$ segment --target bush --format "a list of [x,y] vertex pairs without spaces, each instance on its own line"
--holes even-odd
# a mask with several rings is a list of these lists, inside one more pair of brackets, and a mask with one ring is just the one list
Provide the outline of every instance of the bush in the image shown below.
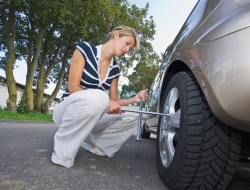
[[24,114],[29,112],[28,109],[27,105],[25,101],[28,99],[24,97],[24,96],[23,94],[22,98],[17,107],[17,112],[21,114]]

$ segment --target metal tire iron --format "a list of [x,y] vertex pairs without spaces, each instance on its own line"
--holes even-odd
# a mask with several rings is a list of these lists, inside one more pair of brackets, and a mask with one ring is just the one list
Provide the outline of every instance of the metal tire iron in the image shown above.
[[142,99],[141,97],[140,102],[139,110],[132,110],[124,108],[122,108],[122,111],[128,112],[132,112],[139,113],[138,124],[137,132],[136,141],[139,142],[141,141],[141,125],[142,113],[145,114],[149,114],[163,116],[169,116],[169,114],[160,113],[156,112],[144,111],[142,109]]

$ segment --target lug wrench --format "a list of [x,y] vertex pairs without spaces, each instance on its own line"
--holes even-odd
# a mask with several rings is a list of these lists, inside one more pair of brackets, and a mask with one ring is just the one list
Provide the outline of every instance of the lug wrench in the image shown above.
[[160,113],[156,112],[144,111],[142,111],[142,97],[140,100],[140,104],[139,111],[137,110],[132,110],[124,108],[122,108],[122,111],[132,112],[139,113],[138,125],[137,132],[136,141],[139,142],[140,142],[141,138],[141,121],[142,113],[145,114],[159,115],[162,116],[169,116],[169,114]]

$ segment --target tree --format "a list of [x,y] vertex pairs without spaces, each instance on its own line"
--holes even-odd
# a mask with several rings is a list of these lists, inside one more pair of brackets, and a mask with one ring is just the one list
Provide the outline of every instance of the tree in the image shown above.
[[1,17],[0,21],[1,23],[1,31],[2,31],[0,39],[1,39],[1,43],[0,50],[5,52],[5,57],[1,57],[1,62],[2,68],[4,68],[5,69],[7,85],[9,96],[9,97],[6,102],[7,102],[7,110],[14,112],[16,112],[16,107],[17,93],[16,84],[13,73],[13,69],[15,62],[16,57],[15,54],[14,41],[16,37],[15,22],[15,14],[17,6],[17,5],[15,1],[8,1],[4,3],[1,3],[0,7]]
[[51,1],[35,1],[31,0],[29,1],[23,1],[21,8],[22,13],[23,13],[21,17],[23,26],[22,37],[21,35],[17,42],[19,46],[19,51],[22,51],[23,58],[26,60],[27,66],[26,82],[25,87],[25,91],[22,97],[22,101],[27,105],[27,111],[33,111],[34,107],[34,102],[33,85],[34,75],[38,62],[42,48],[45,34],[47,30],[53,28],[53,24],[57,21],[59,14],[57,10],[58,2],[50,0]]
[[[148,21],[147,17],[147,13],[149,6],[148,2],[144,8],[140,9],[134,5],[130,6],[132,7],[128,9],[129,17],[131,20],[131,24],[139,34],[141,46],[138,52],[132,62],[124,62],[127,63],[123,65],[123,74],[128,77],[129,83],[128,85],[124,85],[120,94],[120,98],[129,98],[134,96],[138,92],[143,89],[149,89],[151,84],[153,81],[156,74],[158,70],[159,65],[161,61],[160,57],[154,52],[152,45],[150,41],[152,40],[155,33],[155,26],[152,15]],[[136,62],[137,64],[132,74],[128,75],[127,71],[131,66],[131,64]]]
[[152,54],[143,57],[143,60],[142,60],[138,63],[134,69],[134,72],[130,75],[128,76],[129,84],[123,86],[120,95],[121,98],[129,98],[135,96],[140,90],[145,89],[149,89],[154,79],[159,67],[159,63],[161,62],[160,58],[156,53],[152,53]]
[[[129,60],[125,56],[118,60],[122,71],[126,76],[126,72],[134,60],[140,61],[153,52],[152,46],[149,41],[153,39],[155,25],[151,16],[149,20],[147,19],[148,3],[145,8],[140,9],[134,5],[130,6],[126,0],[98,0],[92,1],[74,0],[56,1],[52,0],[42,1],[28,0],[30,1],[18,1],[18,10],[14,10],[15,20],[6,19],[16,24],[16,36],[13,42],[16,58],[23,58],[27,63],[27,71],[25,89],[22,99],[22,103],[26,105],[27,111],[33,111],[34,109],[41,112],[47,110],[51,101],[55,98],[60,88],[66,86],[70,60],[76,43],[80,41],[88,41],[93,44],[100,44],[106,39],[105,35],[115,27],[119,25],[127,25],[133,27],[139,33],[141,44],[140,52]],[[45,103],[45,107],[43,106],[44,102],[43,100],[44,90],[50,82],[57,83],[56,87],[50,98]],[[11,69],[8,66],[8,71],[14,69],[13,64]],[[6,49],[6,52],[10,53],[12,52]],[[36,89],[34,94],[33,86]],[[8,58],[4,56],[2,60]]]
[[[91,18],[85,19],[89,21],[82,26],[82,22],[81,18],[78,22],[79,17],[75,18],[75,21],[67,24],[77,23],[78,24],[73,26],[71,25],[69,27],[70,29],[74,28],[74,31],[69,31],[65,32],[69,35],[72,34],[72,38],[76,38],[72,42],[76,43],[81,40],[88,41],[94,44],[99,44],[103,42],[106,37],[105,35],[115,27],[123,24],[131,26],[136,28],[140,28],[140,34],[142,41],[142,47],[149,50],[143,50],[149,53],[153,51],[151,44],[145,41],[152,39],[155,33],[154,28],[154,23],[151,17],[150,21],[146,20],[148,4],[145,9],[140,9],[135,6],[131,6],[133,7],[128,9],[129,5],[125,0],[112,1],[110,4],[110,1],[102,1],[89,2],[85,2],[85,7],[89,11],[84,11],[86,15],[83,18],[89,17],[87,15],[92,14]],[[53,81],[57,83],[55,90],[52,94],[52,98],[48,99],[46,103],[46,107],[45,112],[47,109],[49,104],[53,98],[58,92],[62,83],[65,87],[68,75],[67,71],[69,70],[68,63],[66,68],[61,69],[61,67],[54,67],[49,78]],[[124,57],[118,60],[120,64],[121,70],[126,73],[127,69],[131,66],[132,60],[136,60],[140,55],[139,53],[138,55],[129,60]],[[64,15],[68,18],[69,17],[73,19],[75,15]],[[64,60],[68,60],[71,58],[66,59],[64,55]],[[65,71],[64,78],[61,78],[63,75]],[[80,32],[78,28],[82,28]],[[73,55],[70,52],[69,56]],[[99,9],[100,6],[103,9]],[[135,17],[137,20],[135,23]],[[92,13],[96,13],[93,15]],[[61,77],[57,77],[60,75]],[[70,12],[67,13],[70,14]]]
[[[58,57],[57,61],[49,61],[48,59],[45,66],[45,56],[38,69],[37,92],[37,97],[35,103],[35,108],[37,111],[41,111],[42,96],[44,88],[43,88],[45,80],[48,76],[49,72],[50,74],[49,79],[57,83],[56,87],[51,96],[45,103],[44,112],[47,112],[49,106],[53,99],[57,94],[62,84],[65,80],[64,76],[67,76],[64,71],[68,71],[69,61],[71,56],[74,49],[75,44],[82,39],[95,43],[100,43],[103,39],[103,35],[100,35],[100,30],[108,31],[105,21],[106,20],[111,17],[113,17],[109,15],[115,10],[117,10],[117,7],[110,8],[110,6],[106,3],[110,1],[101,1],[103,0],[91,2],[87,1],[83,3],[82,1],[75,1],[76,5],[72,7],[72,10],[70,10],[70,6],[66,5],[60,8],[62,14],[58,22],[57,28],[55,31],[60,38],[59,43],[56,37],[52,38],[52,37],[48,40],[51,45],[45,44],[47,48],[46,47],[47,52],[43,51],[47,55],[49,51],[50,56]],[[63,52],[65,54],[55,54],[54,49],[60,50],[56,53]],[[99,7],[108,7],[103,10],[101,13]],[[61,66],[59,67],[54,65],[57,62]],[[51,73],[47,68],[53,68]],[[80,9],[80,8],[76,10],[75,7],[80,7],[85,9]],[[71,18],[70,23],[68,20],[69,16]],[[94,14],[93,13],[97,13],[90,17],[89,15]],[[43,74],[45,70],[46,70],[46,75]],[[45,43],[48,36],[46,35]],[[86,18],[83,22],[82,18]],[[54,45],[56,44],[61,44],[58,46]]]

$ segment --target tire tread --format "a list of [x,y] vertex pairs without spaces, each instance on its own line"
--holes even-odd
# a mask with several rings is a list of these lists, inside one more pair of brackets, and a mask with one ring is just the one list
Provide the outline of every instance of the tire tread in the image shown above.
[[175,164],[178,168],[170,179],[165,178],[168,174],[160,173],[160,176],[169,189],[182,190],[180,189],[199,190],[204,189],[208,190],[217,189],[215,190],[224,189],[230,182],[236,170],[235,167],[239,158],[240,146],[240,136],[228,126],[217,119],[211,110],[193,74],[189,72],[181,72],[174,76],[172,80],[181,80],[186,89],[186,93],[187,101],[186,100],[187,112],[184,116],[186,132],[185,145],[180,148],[183,156],[180,160],[179,164]]

